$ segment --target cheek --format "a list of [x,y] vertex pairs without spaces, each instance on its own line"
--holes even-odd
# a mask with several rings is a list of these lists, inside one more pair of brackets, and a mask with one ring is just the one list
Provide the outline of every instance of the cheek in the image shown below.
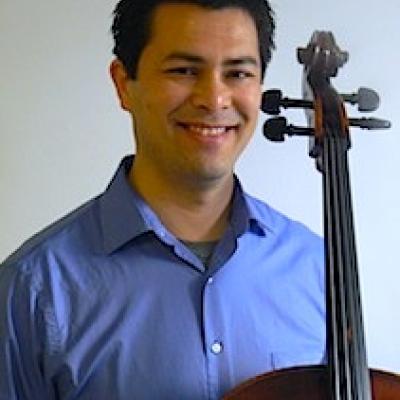
[[238,104],[241,110],[247,115],[249,119],[257,119],[260,111],[261,101],[261,94],[260,90],[248,90],[242,91],[238,99]]
[[262,87],[259,82],[258,83],[255,79],[251,82],[241,82],[241,84],[237,84],[233,89],[235,95],[237,99],[241,99],[244,104],[249,104],[250,107],[255,107],[261,103],[262,91]]
[[186,86],[177,84],[174,82],[164,82],[157,86],[153,91],[151,98],[151,103],[149,103],[149,108],[151,108],[151,111],[156,113],[161,114],[167,115],[181,106],[186,100],[190,94],[190,89]]
[[166,90],[163,96],[163,101],[170,115],[187,111],[187,110],[192,108],[192,104],[191,99],[192,94],[191,89],[182,85],[172,85],[168,91]]
[[170,115],[181,105],[178,94],[164,89],[160,87],[157,89],[155,88],[142,96],[136,115],[137,127],[143,132],[147,133],[144,140],[148,142],[156,142],[163,141],[163,146],[167,145],[166,136],[168,136],[173,128]]

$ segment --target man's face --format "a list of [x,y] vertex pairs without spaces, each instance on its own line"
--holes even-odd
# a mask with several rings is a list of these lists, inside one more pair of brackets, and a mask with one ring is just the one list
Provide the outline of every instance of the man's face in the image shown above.
[[133,115],[137,146],[135,166],[145,172],[151,171],[178,180],[182,179],[199,183],[218,181],[231,176],[235,161],[253,134],[257,121],[261,98],[261,71],[257,31],[251,16],[239,8],[227,8],[219,10],[208,10],[196,5],[162,5],[157,8],[153,21],[151,38],[140,57],[136,80],[127,80],[123,92],[119,91],[122,107]]

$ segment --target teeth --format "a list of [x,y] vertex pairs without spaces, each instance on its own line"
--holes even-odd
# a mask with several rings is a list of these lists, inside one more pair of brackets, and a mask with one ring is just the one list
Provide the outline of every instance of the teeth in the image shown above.
[[190,125],[186,128],[193,132],[204,136],[216,136],[224,134],[227,130],[225,127],[204,127],[192,125]]

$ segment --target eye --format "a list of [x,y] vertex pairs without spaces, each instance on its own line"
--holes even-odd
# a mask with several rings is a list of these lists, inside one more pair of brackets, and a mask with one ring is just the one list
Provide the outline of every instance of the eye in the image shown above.
[[255,77],[255,75],[253,72],[246,70],[231,70],[226,73],[226,76],[229,78],[237,79],[241,80]]
[[197,71],[196,68],[192,67],[173,67],[175,68],[170,68],[165,71],[167,74],[179,76],[193,76],[197,75]]

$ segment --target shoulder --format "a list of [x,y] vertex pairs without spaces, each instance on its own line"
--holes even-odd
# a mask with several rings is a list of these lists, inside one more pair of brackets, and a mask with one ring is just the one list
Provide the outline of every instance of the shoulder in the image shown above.
[[304,235],[317,241],[321,241],[321,237],[301,222],[293,219],[271,206],[264,201],[245,193],[244,196],[247,206],[249,210],[250,216],[258,221],[271,232],[278,233],[285,231],[285,233],[292,232],[296,234]]
[[62,256],[65,253],[71,254],[78,253],[87,246],[88,242],[94,243],[93,238],[93,234],[100,234],[97,226],[99,222],[96,217],[97,197],[85,203],[62,218],[53,223],[34,235],[26,241],[14,252],[1,263],[0,271],[11,268],[20,270],[18,272],[28,272],[36,265],[43,265],[45,261],[49,262],[51,258],[55,259]]
[[323,238],[301,222],[293,219],[274,208],[265,202],[246,193],[245,192],[244,196],[251,218],[256,221],[259,226],[263,229],[267,237],[274,238],[275,242],[286,247],[294,248],[305,251],[309,254],[314,254],[317,259],[323,258],[324,248]]
[[283,276],[289,277],[292,284],[296,285],[301,288],[300,293],[306,292],[315,300],[315,304],[319,304],[321,311],[324,303],[325,269],[325,256],[324,241],[322,237],[314,232],[301,222],[295,220],[275,209],[263,201],[246,194],[245,196],[249,209],[250,213],[257,222],[264,229],[264,234],[260,242],[260,252],[263,245],[266,249],[263,254],[268,254],[264,258],[270,270],[273,264],[276,271],[284,272]]

